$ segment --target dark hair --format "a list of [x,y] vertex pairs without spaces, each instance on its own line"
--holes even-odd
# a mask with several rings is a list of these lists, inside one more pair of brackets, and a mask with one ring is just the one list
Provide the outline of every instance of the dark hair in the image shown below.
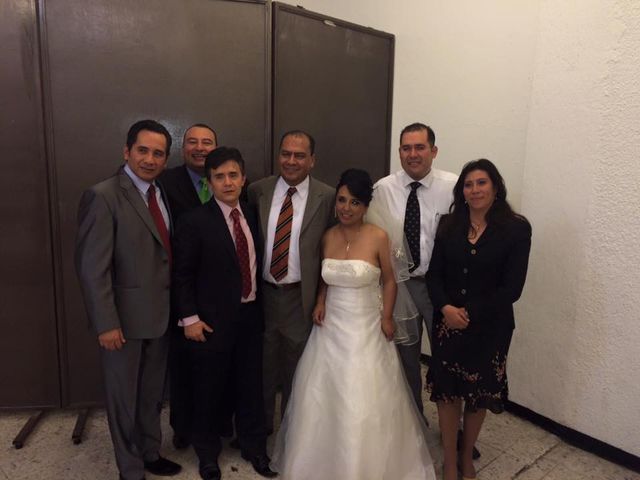
[[127,133],[126,146],[130,150],[136,142],[139,132],[145,130],[161,134],[165,136],[166,142],[166,155],[169,156],[172,143],[172,137],[166,128],[161,123],[149,119],[136,122],[132,125]]
[[434,148],[436,139],[435,134],[432,128],[422,123],[417,122],[409,125],[403,128],[400,135],[400,144],[402,144],[402,138],[404,134],[409,132],[426,131],[427,133],[427,140],[430,146]]
[[217,144],[218,142],[217,134],[215,130],[208,125],[203,123],[197,123],[190,126],[184,131],[183,138],[183,144],[186,137],[186,134],[190,129],[198,127],[199,128],[204,128],[210,130],[213,134],[215,143]]
[[486,215],[486,224],[503,225],[514,220],[522,220],[527,221],[525,217],[516,213],[509,204],[506,199],[507,195],[507,191],[504,180],[497,168],[489,159],[478,159],[465,164],[455,185],[453,192],[454,198],[449,210],[450,214],[444,217],[439,226],[439,233],[446,232],[456,229],[466,232],[470,226],[469,209],[464,197],[464,186],[465,180],[468,174],[474,171],[479,170],[486,172],[490,179],[496,192],[496,196],[494,201]]
[[339,181],[336,187],[336,196],[338,191],[342,186],[346,186],[351,195],[361,202],[366,206],[368,206],[372,198],[373,188],[373,183],[370,176],[366,171],[359,169],[348,169],[341,174]]
[[211,171],[218,168],[228,161],[234,161],[239,165],[241,173],[245,175],[245,164],[241,154],[237,148],[231,147],[220,146],[209,153],[206,158],[205,163],[205,171],[207,179],[211,180]]
[[303,136],[307,138],[309,142],[310,148],[310,154],[313,155],[315,151],[315,139],[308,132],[301,130],[293,130],[286,132],[281,136],[279,146],[279,150],[281,150],[284,139],[289,136]]

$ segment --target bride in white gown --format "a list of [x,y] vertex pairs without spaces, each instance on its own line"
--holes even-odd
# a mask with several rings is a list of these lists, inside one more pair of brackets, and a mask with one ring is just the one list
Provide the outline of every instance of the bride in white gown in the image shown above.
[[352,169],[343,173],[337,188],[336,211],[340,223],[326,233],[323,242],[322,282],[314,315],[314,327],[296,371],[291,396],[277,436],[271,466],[285,480],[433,480],[435,475],[425,436],[426,426],[411,397],[392,338],[394,330],[392,315],[396,292],[396,284],[390,258],[389,240],[385,232],[374,225],[363,223],[363,217],[371,198],[372,186],[370,176],[364,171]]

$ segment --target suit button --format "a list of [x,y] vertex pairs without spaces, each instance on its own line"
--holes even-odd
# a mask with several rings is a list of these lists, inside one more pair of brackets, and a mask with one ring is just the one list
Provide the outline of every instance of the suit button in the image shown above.
[[471,249],[471,254],[474,255],[477,253],[476,249],[474,248],[475,249]]
[[467,293],[466,289],[461,289],[461,293],[462,295],[466,295],[466,291]]

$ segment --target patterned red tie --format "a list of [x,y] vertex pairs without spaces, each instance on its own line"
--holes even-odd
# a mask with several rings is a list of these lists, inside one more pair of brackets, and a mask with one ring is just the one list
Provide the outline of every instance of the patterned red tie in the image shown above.
[[293,217],[293,207],[291,197],[297,191],[295,187],[290,187],[284,200],[281,208],[277,222],[272,253],[270,268],[270,272],[276,281],[282,280],[288,274],[288,263],[290,240]]
[[236,207],[231,212],[231,217],[233,220],[234,226],[235,244],[238,261],[240,266],[242,281],[242,297],[247,298],[251,292],[252,288],[251,273],[250,269],[249,254],[247,239],[241,226],[240,221],[240,213]]
[[169,233],[156,198],[155,192],[156,192],[154,185],[150,185],[147,192],[148,198],[148,207],[151,215],[156,226],[164,247],[168,255],[170,263],[172,262],[171,246]]

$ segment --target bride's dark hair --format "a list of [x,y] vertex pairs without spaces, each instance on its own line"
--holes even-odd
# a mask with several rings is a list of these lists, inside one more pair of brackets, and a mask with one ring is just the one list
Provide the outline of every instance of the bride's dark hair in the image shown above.
[[336,187],[336,193],[342,186],[346,186],[352,196],[356,198],[366,206],[371,202],[373,190],[373,183],[369,174],[364,170],[352,168],[344,171],[341,175],[338,183]]

